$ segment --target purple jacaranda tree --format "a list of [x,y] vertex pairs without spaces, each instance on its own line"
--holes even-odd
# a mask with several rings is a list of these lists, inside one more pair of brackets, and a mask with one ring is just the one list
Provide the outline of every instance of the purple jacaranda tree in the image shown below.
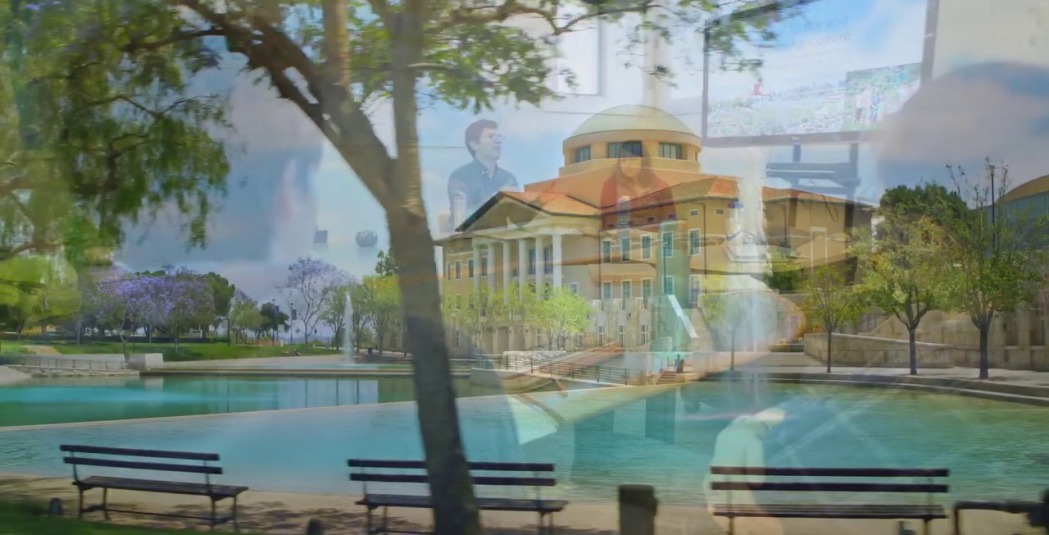
[[111,276],[101,279],[91,290],[88,301],[99,328],[116,330],[121,340],[123,353],[127,355],[128,334],[142,326],[151,324],[157,317],[159,304],[163,301],[157,297],[156,290],[160,284],[160,277],[115,272]]
[[181,271],[158,278],[154,293],[162,298],[156,300],[159,323],[164,325],[174,339],[176,355],[179,350],[179,338],[190,326],[208,324],[215,318],[214,300],[211,288],[203,277],[190,271],[180,270]]

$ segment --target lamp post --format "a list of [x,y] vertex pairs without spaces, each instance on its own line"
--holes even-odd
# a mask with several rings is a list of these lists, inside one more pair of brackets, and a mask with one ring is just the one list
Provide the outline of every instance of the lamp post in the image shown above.
[[292,305],[291,310],[290,324],[288,330],[290,338],[290,344],[294,346],[294,335],[297,330],[298,329],[294,329],[294,323],[297,319],[297,310]]
[[273,329],[271,338],[272,338],[271,346],[276,346],[277,330],[278,326],[277,324],[277,320],[279,316],[279,307],[275,303],[275,299],[271,299],[271,305],[272,325]]

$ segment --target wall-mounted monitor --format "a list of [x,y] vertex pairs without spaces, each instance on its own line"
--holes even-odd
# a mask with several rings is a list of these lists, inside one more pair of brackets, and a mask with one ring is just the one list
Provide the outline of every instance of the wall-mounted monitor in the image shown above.
[[[715,19],[704,28],[705,42],[710,42],[710,34],[736,21],[780,14],[768,24],[775,37],[770,41],[754,40],[738,44],[739,56],[727,57],[712,50],[703,50],[703,138],[705,146],[746,146],[822,142],[858,142],[901,107],[931,74],[938,0],[791,0],[770,3]],[[737,68],[740,61],[750,62],[752,67]]]

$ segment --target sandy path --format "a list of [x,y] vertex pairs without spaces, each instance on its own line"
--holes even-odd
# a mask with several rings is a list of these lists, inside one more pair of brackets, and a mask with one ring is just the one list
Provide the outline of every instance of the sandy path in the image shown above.
[[[242,530],[277,535],[302,535],[310,518],[318,518],[325,524],[326,533],[351,534],[364,532],[364,509],[353,504],[357,496],[262,492],[249,491],[242,496],[240,514]],[[835,521],[807,520],[765,520],[760,531],[749,532],[764,535],[780,533],[803,535],[884,535],[896,532],[896,521]],[[556,532],[568,535],[616,535],[618,523],[618,509],[615,503],[590,503],[573,501],[565,511],[555,517]],[[75,514],[76,494],[69,478],[44,478],[3,474],[0,478],[0,500],[32,498],[45,501],[53,497],[62,498],[67,514]],[[660,507],[656,531],[661,535],[717,535],[725,533],[702,507],[670,505]],[[205,514],[208,500],[189,497],[114,491],[111,495],[112,502],[125,508],[188,514]],[[964,533],[974,535],[1003,535],[1036,533],[1021,516],[977,511],[964,514]],[[525,513],[483,513],[487,533],[512,534],[535,533],[536,516]],[[169,519],[113,513],[112,523],[206,529],[206,524],[180,519]],[[429,512],[419,510],[397,509],[391,511],[391,522],[402,529],[425,529],[429,524]],[[933,523],[932,535],[947,535],[951,533],[951,523],[945,519]],[[911,523],[910,528],[921,534],[921,523]],[[101,514],[95,513],[88,517],[101,521]],[[233,531],[229,525],[220,527],[219,531]],[[737,529],[740,535],[748,532],[743,529]]]

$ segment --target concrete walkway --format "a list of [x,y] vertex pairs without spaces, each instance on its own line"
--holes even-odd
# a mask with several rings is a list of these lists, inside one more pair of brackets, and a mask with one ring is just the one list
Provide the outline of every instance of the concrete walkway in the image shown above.
[[31,376],[29,375],[5,366],[0,366],[0,386],[16,384],[30,380]]
[[[365,533],[365,509],[353,504],[360,496],[348,494],[301,494],[250,490],[241,497],[238,509],[241,531],[277,535],[302,535],[310,518],[320,519],[325,526],[325,533],[338,534]],[[762,522],[760,531],[737,529],[736,534],[787,535],[884,535],[897,532],[897,520],[864,520],[782,519]],[[618,505],[614,500],[616,489],[610,488],[605,501],[571,500],[565,511],[554,516],[555,532],[562,535],[619,535]],[[0,474],[0,501],[34,499],[42,504],[53,497],[63,501],[66,516],[76,517],[76,491],[69,476],[53,478]],[[721,522],[715,521],[704,506],[660,503],[655,524],[658,535],[726,535]],[[207,499],[166,494],[122,492],[110,496],[112,507],[182,515],[206,513]],[[964,535],[992,534],[1035,533],[1026,523],[1025,516],[985,511],[973,511],[964,513]],[[485,534],[516,535],[534,535],[537,527],[534,514],[515,512],[484,512]],[[160,518],[115,513],[107,524],[207,530],[201,522],[179,518]],[[432,511],[419,509],[395,508],[390,510],[391,527],[425,533],[432,524]],[[950,520],[936,520],[931,525],[931,535],[952,535]],[[86,520],[102,522],[101,513],[92,513],[85,516]],[[227,525],[217,528],[214,533],[231,533],[231,527]],[[909,527],[921,530],[917,523],[911,522]],[[89,494],[87,500],[97,500],[97,495]]]
[[768,353],[737,366],[737,373],[727,372],[711,374],[708,379],[730,379],[734,376],[756,372],[773,381],[794,382],[810,382],[907,388],[950,393],[993,399],[1049,406],[1049,372],[999,369],[989,369],[989,379],[978,379],[978,370],[973,368],[918,368],[918,375],[912,376],[907,368],[851,367],[832,367],[831,373],[826,373],[826,365],[801,353]]

